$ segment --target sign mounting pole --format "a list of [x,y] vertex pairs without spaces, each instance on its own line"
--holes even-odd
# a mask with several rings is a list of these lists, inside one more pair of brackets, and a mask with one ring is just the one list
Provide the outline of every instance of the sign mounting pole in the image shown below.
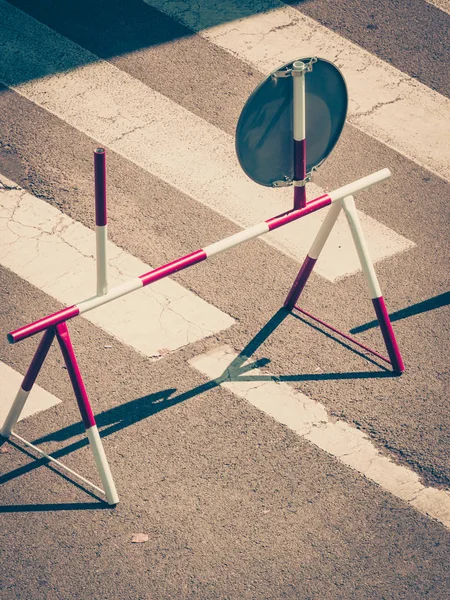
[[303,61],[295,61],[292,66],[293,90],[293,127],[294,149],[294,176],[293,180],[294,190],[294,209],[302,208],[306,206],[306,189],[305,187],[307,178],[306,167],[306,127],[305,104],[305,75],[309,67]]

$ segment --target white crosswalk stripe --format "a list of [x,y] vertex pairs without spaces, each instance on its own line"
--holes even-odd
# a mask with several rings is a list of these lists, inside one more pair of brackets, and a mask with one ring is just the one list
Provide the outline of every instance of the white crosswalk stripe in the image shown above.
[[449,14],[450,14],[450,0],[426,0],[426,2],[432,5]]
[[[116,152],[243,227],[247,227],[287,210],[292,206],[292,189],[279,190],[264,188],[247,179],[238,165],[232,137],[130,76],[8,5],[4,12],[8,24],[9,54],[15,58],[0,64],[0,79],[19,93]],[[360,270],[359,263],[346,222],[342,216],[333,232],[317,266],[317,273],[332,281]],[[262,239],[294,258],[302,262],[325,216],[322,210],[293,226],[283,228]],[[375,262],[411,248],[412,242],[366,215],[360,214],[372,257]],[[30,51],[34,58],[34,68],[42,74],[82,64],[86,66],[14,86],[16,79],[27,79]],[[320,196],[324,191],[311,183],[308,197]]]
[[[94,295],[96,290],[95,249],[95,233],[43,201],[20,189],[6,189],[0,185],[0,264],[7,268],[51,296],[68,306]],[[165,279],[135,293],[124,297],[88,313],[86,318],[143,354],[155,358],[231,326],[235,322],[232,318],[175,282]],[[149,271],[152,268],[109,241],[108,247],[110,283],[112,287]],[[15,187],[0,175],[3,186]]]

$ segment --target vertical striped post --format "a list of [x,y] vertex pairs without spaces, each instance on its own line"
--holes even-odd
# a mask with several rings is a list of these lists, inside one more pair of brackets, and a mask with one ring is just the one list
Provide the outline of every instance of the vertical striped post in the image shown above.
[[94,152],[95,197],[96,240],[96,260],[97,282],[97,296],[105,295],[108,291],[107,268],[107,251],[106,247],[107,241],[107,213],[106,190],[106,160],[105,149],[101,148],[97,148]]
[[306,129],[305,106],[305,77],[307,66],[301,61],[297,61],[293,63],[292,71],[293,83],[293,121],[294,153],[294,209],[303,208],[306,204]]
[[337,201],[332,204],[306,257],[296,278],[285,300],[284,306],[290,310],[293,308],[305,286],[310,275],[338,217],[342,208],[341,202]]
[[28,397],[39,373],[43,363],[47,355],[55,335],[55,329],[52,327],[45,331],[43,336],[25,376],[19,390],[2,427],[1,431],[1,435],[6,438],[10,437],[12,430],[15,426],[19,418]]
[[396,339],[384,301],[375,271],[369,253],[357,213],[354,201],[353,196],[347,196],[341,201],[348,221],[364,275],[368,284],[372,301],[393,369],[399,373],[404,372],[404,365]]
[[64,359],[72,385],[86,432],[94,457],[99,474],[104,487],[107,500],[109,504],[114,505],[119,502],[118,496],[96,424],[94,415],[91,407],[73,348],[66,322],[56,325],[56,334]]

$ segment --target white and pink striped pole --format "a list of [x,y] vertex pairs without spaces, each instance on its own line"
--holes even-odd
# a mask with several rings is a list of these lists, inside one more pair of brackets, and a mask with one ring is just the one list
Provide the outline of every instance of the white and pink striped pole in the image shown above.
[[357,213],[354,201],[353,196],[346,196],[342,201],[342,205],[344,209],[350,228],[364,275],[369,288],[371,298],[393,369],[399,373],[404,372],[404,365],[382,294],[379,284],[368,249]]
[[305,105],[305,76],[308,68],[306,64],[301,61],[294,61],[291,74],[293,79],[293,121],[294,153],[294,176],[293,180],[294,190],[294,209],[303,208],[306,204],[306,128]]
[[45,331],[43,336],[32,360],[18,392],[6,418],[0,433],[5,438],[9,438],[22,412],[24,406],[38,375],[52,343],[55,335],[55,328],[50,328]]
[[79,368],[70,338],[66,322],[56,325],[56,334],[72,385],[86,432],[86,433],[103,486],[107,501],[111,505],[116,505],[119,501],[116,489],[103,447],[94,416]]
[[96,244],[96,261],[97,283],[97,296],[104,296],[108,291],[107,264],[107,212],[106,189],[106,158],[105,149],[101,148],[97,148],[94,152],[95,197]]
[[292,210],[267,220],[194,252],[175,260],[116,287],[103,296],[96,296],[61,310],[11,332],[7,336],[9,342],[13,344],[75,317],[164,278],[184,269],[199,263],[214,255],[254,238],[258,237],[273,230],[295,221],[332,203],[343,198],[350,193],[356,193],[388,178],[391,174],[388,169],[383,169],[334,191],[319,197],[307,203],[306,207]]

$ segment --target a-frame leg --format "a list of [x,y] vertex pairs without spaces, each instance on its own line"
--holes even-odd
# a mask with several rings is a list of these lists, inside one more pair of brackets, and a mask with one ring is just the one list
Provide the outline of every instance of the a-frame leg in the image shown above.
[[[372,301],[389,356],[390,362],[395,372],[400,373],[404,371],[404,365],[375,272],[368,250],[352,196],[349,196],[332,204],[318,233],[286,298],[284,306],[290,310],[294,308],[306,283],[329,236],[342,208],[344,209],[350,228],[364,275],[368,284]],[[377,352],[373,351],[347,335],[342,333],[311,315],[307,315],[368,351],[382,358]]]
[[56,326],[56,334],[64,359],[69,374],[86,432],[94,457],[96,464],[105,492],[108,503],[113,505],[119,502],[118,496],[109,466],[90,404],[72,345],[68,329],[67,324],[64,322]]
[[117,504],[119,499],[95,421],[70,338],[67,326],[65,322],[47,329],[43,336],[1,430],[1,436],[8,438],[13,434],[26,445],[34,449],[40,454],[98,490],[103,491],[80,475],[45,453],[35,446],[12,432],[17,422],[49,350],[55,336],[57,337],[71,381],[89,442],[104,489],[107,501],[111,505]]
[[323,248],[339,215],[342,208],[341,202],[337,201],[332,204],[319,230],[296,278],[286,298],[284,305],[287,309],[292,309],[298,300],[303,289],[312,271]]
[[404,365],[385,304],[374,268],[372,263],[356,209],[353,196],[348,196],[341,201],[347,218],[360,261],[363,272],[370,291],[372,301],[393,369],[399,373],[404,372]]
[[13,429],[17,422],[23,409],[27,399],[34,384],[49,350],[55,336],[55,328],[48,328],[45,332],[38,347],[17,394],[4,423],[1,430],[1,435],[5,438],[9,438]]

